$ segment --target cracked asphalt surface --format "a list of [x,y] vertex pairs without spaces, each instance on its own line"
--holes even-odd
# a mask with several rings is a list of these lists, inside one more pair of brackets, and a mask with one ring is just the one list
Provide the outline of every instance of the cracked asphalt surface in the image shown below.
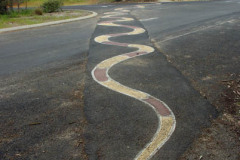
[[[200,134],[202,129],[209,126],[212,118],[216,118],[217,114],[215,107],[211,105],[216,98],[212,96],[222,88],[213,87],[218,81],[228,77],[228,74],[239,74],[239,57],[238,52],[240,45],[238,33],[239,27],[239,1],[214,1],[212,2],[193,2],[183,3],[141,4],[146,8],[136,8],[134,4],[121,4],[104,6],[81,6],[67,7],[93,10],[99,13],[98,17],[71,23],[54,26],[1,34],[0,39],[0,78],[0,159],[117,159],[133,159],[136,155],[152,137],[157,127],[157,118],[152,110],[140,102],[131,98],[109,90],[96,83],[91,76],[91,71],[100,61],[132,50],[128,48],[103,45],[92,41],[97,36],[105,34],[131,31],[127,29],[102,26],[95,26],[104,12],[112,11],[116,8],[125,7],[131,10],[131,17],[136,21],[120,23],[146,28],[147,32],[139,35],[118,37],[113,39],[114,41],[149,45],[157,48],[154,53],[122,62],[111,69],[109,75],[114,79],[127,86],[146,92],[159,98],[168,104],[176,116],[177,126],[175,131],[171,138],[152,159],[178,159]],[[208,90],[206,95],[202,95],[202,89]]]

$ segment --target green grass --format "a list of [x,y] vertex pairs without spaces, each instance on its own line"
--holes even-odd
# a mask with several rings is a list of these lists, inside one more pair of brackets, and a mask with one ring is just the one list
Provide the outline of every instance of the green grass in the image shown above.
[[[16,12],[11,13],[7,15],[0,15],[0,28],[5,28],[18,26],[25,25],[37,24],[40,23],[54,21],[66,19],[79,17],[82,16],[90,14],[88,13],[90,12],[83,11],[65,11],[66,14],[61,16],[62,12],[54,13],[48,14],[50,13],[46,13],[42,15],[36,15],[34,14],[34,10],[23,10],[18,13]],[[73,13],[74,12],[74,14],[70,14]]]
[[15,18],[23,16],[30,16],[34,15],[34,10],[26,9],[28,10],[20,10],[19,12],[17,11],[10,12],[9,14],[4,15],[0,15],[1,19],[2,17],[7,18]]
[[237,104],[236,105],[240,107],[240,101],[235,103]]
[[8,14],[4,15],[0,15],[0,28],[4,28],[8,27],[12,25],[12,27],[15,22],[15,19],[20,19],[20,17],[26,17],[33,16],[34,15],[34,11],[32,10],[22,10],[18,12],[14,11],[16,12],[11,12]]
[[[116,1],[114,0],[62,0],[65,6],[70,5],[88,5],[92,4],[105,3],[110,3]],[[34,7],[38,7],[42,4],[44,4],[42,3],[48,0],[29,0],[28,5],[29,6]],[[147,2],[154,1],[156,0],[130,0],[133,2],[141,2],[145,1]],[[26,6],[25,5],[25,3],[21,4],[22,7]],[[174,1],[178,1],[180,0],[176,0]],[[175,0],[171,0],[173,1]]]
[[[65,6],[66,5],[78,5],[76,4],[80,5],[95,4],[96,4],[98,0],[62,0]],[[44,2],[48,0],[29,0],[28,5],[29,6],[34,7],[38,7]],[[25,3],[24,3],[20,6],[25,6]]]

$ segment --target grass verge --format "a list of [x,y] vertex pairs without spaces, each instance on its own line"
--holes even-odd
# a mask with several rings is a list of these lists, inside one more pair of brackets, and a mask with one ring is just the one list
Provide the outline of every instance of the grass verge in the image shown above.
[[[63,2],[65,6],[74,5],[86,5],[97,4],[99,0],[63,0]],[[38,7],[42,5],[46,0],[30,0],[27,2],[27,6],[32,7]],[[26,3],[22,3],[21,6],[21,7],[25,7],[26,5]],[[114,1],[112,0],[102,0],[105,1]]]
[[91,13],[86,11],[76,10],[67,11],[51,13],[45,13],[42,15],[36,15],[34,12],[34,10],[23,10],[18,13],[16,12],[12,12],[11,14],[5,15],[0,15],[0,29],[5,28],[14,27],[18,26],[25,25],[37,24],[47,22],[61,20],[72,18],[75,18],[83,16],[90,15]]

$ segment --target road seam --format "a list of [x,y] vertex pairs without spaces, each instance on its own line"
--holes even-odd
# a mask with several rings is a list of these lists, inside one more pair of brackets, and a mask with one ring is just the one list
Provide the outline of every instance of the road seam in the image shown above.
[[92,13],[91,15],[75,18],[68,19],[64,20],[55,21],[43,23],[30,25],[19,26],[15,27],[0,29],[0,33],[3,33],[8,32],[21,30],[30,29],[34,28],[47,26],[60,24],[67,23],[75,21],[82,20],[94,17],[98,15],[98,13],[92,11],[84,10],[85,11],[91,12]]

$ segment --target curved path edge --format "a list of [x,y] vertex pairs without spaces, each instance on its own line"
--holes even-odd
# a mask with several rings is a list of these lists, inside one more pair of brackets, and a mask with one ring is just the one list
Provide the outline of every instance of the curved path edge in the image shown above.
[[104,60],[97,64],[94,68],[91,73],[94,80],[101,85],[107,88],[122,94],[129,96],[138,100],[146,104],[153,109],[156,114],[158,118],[158,127],[153,137],[136,156],[133,160],[147,160],[151,159],[154,154],[166,143],[175,130],[176,122],[174,113],[171,110],[164,102],[149,94],[136,89],[130,88],[120,83],[113,79],[109,76],[108,71],[115,65],[126,60],[136,57],[153,53],[155,49],[150,46],[139,44],[126,43],[122,43],[110,40],[110,38],[123,36],[130,35],[137,35],[146,32],[146,30],[140,27],[133,26],[116,23],[117,22],[134,21],[134,19],[127,16],[130,11],[123,8],[118,8],[113,12],[106,12],[102,18],[110,18],[114,20],[99,21],[98,25],[102,26],[121,27],[132,29],[133,30],[129,32],[110,34],[106,34],[95,37],[95,42],[102,44],[109,45],[126,47],[131,48],[135,48],[138,50],[131,52],[124,53]]
[[43,23],[30,25],[19,26],[15,27],[0,29],[0,33],[2,33],[21,30],[27,29],[31,29],[34,28],[47,26],[60,24],[65,23],[81,20],[82,20],[94,17],[98,15],[98,13],[91,11],[87,10],[83,10],[83,11],[87,11],[92,13],[91,15],[75,18],[68,19],[64,20],[55,21]]

